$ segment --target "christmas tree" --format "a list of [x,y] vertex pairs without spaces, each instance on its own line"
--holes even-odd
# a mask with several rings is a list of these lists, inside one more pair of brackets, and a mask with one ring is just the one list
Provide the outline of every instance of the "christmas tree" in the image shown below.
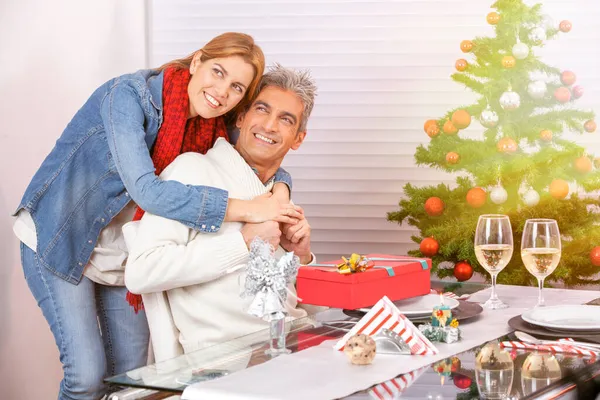
[[[563,21],[555,25],[550,18],[542,14],[541,5],[527,6],[520,0],[499,0],[491,6],[496,10],[487,14],[487,22],[494,26],[495,37],[479,37],[459,43],[465,58],[457,61],[452,79],[468,88],[479,97],[475,104],[458,106],[439,119],[428,120],[423,127],[431,139],[428,146],[419,146],[415,155],[417,164],[457,173],[456,185],[418,187],[408,184],[404,187],[405,198],[399,202],[400,210],[388,213],[388,220],[412,225],[419,229],[420,235],[411,238],[421,246],[410,255],[432,257],[433,272],[442,277],[454,275],[459,281],[468,280],[474,271],[489,279],[489,275],[478,263],[474,252],[473,237],[480,214],[504,214],[510,217],[514,238],[514,251],[511,261],[498,276],[498,283],[531,284],[536,280],[524,267],[520,255],[520,243],[525,220],[532,218],[549,218],[557,220],[562,236],[562,255],[557,270],[546,279],[570,285],[598,283],[594,276],[600,270],[600,223],[599,202],[587,193],[600,189],[600,169],[595,169],[594,160],[582,147],[564,137],[570,132],[595,132],[594,113],[576,109],[575,100],[584,94],[582,87],[575,84],[576,74],[545,64],[535,52],[545,42],[571,30],[571,22]],[[477,123],[484,127],[481,137],[469,137],[468,127]]]

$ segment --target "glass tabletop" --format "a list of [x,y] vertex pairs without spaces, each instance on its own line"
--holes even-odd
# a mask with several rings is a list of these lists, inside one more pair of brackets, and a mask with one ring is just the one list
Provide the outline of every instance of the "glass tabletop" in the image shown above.
[[[412,384],[402,388],[402,397],[425,399],[522,398],[556,381],[570,372],[586,365],[590,360],[582,356],[560,355],[530,351],[516,351],[500,349],[497,343],[509,339],[504,336],[495,341],[489,342],[396,379],[354,394],[348,397],[352,399],[369,398],[387,398],[378,396],[378,391],[387,390],[398,391],[397,385],[407,381]],[[190,384],[218,378],[255,365],[268,362],[271,358],[265,354],[269,340],[268,329],[158,363],[152,364],[105,380],[117,385],[180,393]],[[352,325],[344,325],[342,321],[356,321],[338,309],[331,309],[287,323],[287,348],[295,352],[317,345],[326,340],[341,338]],[[468,294],[487,288],[488,284],[432,281],[432,289],[446,292],[451,291],[457,295]],[[502,358],[501,369],[490,365],[481,354],[486,354]]]

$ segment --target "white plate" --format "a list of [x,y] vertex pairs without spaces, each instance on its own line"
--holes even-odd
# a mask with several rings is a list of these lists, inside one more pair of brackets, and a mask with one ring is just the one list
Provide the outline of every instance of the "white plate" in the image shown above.
[[[440,294],[429,294],[427,295],[421,296],[403,300],[395,301],[394,303],[403,315],[412,317],[430,315],[432,312],[434,307],[440,305]],[[451,309],[457,308],[460,304],[458,300],[444,297],[444,304]],[[363,308],[358,310],[361,311],[368,312],[371,308]]]
[[536,325],[556,330],[581,331],[600,331],[600,307],[587,305],[560,305],[558,306],[537,307],[523,313],[522,318],[527,322]]

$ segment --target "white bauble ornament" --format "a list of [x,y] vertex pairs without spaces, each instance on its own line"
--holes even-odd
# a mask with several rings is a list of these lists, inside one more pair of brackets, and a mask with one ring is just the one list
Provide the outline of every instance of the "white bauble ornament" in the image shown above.
[[541,80],[537,80],[529,83],[527,89],[528,93],[532,98],[537,99],[542,99],[545,95],[547,91],[547,86],[545,82]]
[[481,114],[480,117],[480,121],[481,123],[484,127],[491,128],[495,127],[498,123],[499,119],[497,113],[495,112],[488,106]]
[[501,96],[499,100],[501,107],[505,110],[514,110],[520,107],[520,98],[519,94],[509,89],[508,91],[504,92]]
[[490,200],[495,204],[502,204],[507,201],[508,195],[507,191],[502,187],[498,186],[491,191],[490,196]]
[[545,41],[547,37],[545,28],[539,26],[532,29],[529,34],[529,40],[534,44],[538,45]]
[[557,28],[557,26],[555,22],[548,14],[542,16],[542,20],[541,22],[543,26],[546,30],[556,30]]
[[535,206],[539,203],[540,199],[540,196],[538,192],[533,189],[530,189],[524,193],[523,197],[523,201],[527,206],[531,207]]
[[529,53],[529,48],[526,44],[519,42],[512,47],[512,55],[517,59],[521,60],[527,58]]

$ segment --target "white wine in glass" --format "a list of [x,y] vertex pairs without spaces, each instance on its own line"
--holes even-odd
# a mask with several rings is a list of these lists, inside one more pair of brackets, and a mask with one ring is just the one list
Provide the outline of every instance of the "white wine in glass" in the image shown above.
[[561,241],[559,229],[556,220],[550,219],[528,219],[524,226],[521,244],[521,254],[522,260],[527,270],[538,279],[539,293],[537,306],[544,306],[543,289],[544,279],[552,273],[557,267],[561,257]]
[[503,270],[509,262],[513,253],[513,241],[512,230],[509,218],[505,215],[491,214],[486,214],[479,217],[474,240],[475,254],[478,261],[490,274],[492,279],[492,293],[490,298],[483,306],[489,309],[501,309],[509,306],[498,299],[496,292],[496,278],[499,272]]

